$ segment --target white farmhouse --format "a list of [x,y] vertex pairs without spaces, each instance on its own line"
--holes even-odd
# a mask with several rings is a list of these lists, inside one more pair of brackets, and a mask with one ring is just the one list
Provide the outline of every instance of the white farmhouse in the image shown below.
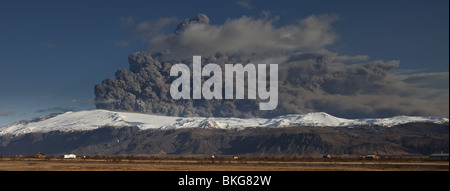
[[65,156],[64,154],[62,158],[67,159],[72,159],[76,158],[76,155],[74,154],[65,154]]

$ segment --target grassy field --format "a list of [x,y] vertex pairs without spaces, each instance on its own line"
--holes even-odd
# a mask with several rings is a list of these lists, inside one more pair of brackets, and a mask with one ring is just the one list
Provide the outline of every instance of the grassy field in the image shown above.
[[205,157],[99,157],[68,159],[62,159],[55,157],[40,158],[30,157],[0,157],[0,171],[449,171],[449,161],[433,161],[421,158],[385,158],[376,160],[353,158],[328,159],[316,158],[264,158],[252,157],[233,159],[230,157],[221,157],[213,159]]

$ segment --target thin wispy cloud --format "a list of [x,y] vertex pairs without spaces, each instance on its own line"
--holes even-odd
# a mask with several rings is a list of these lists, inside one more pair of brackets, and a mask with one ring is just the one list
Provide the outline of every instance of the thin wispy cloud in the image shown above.
[[9,111],[4,111],[0,110],[0,117],[3,117],[8,116],[13,114],[15,112]]
[[120,17],[119,22],[120,22],[120,26],[123,27],[131,27],[135,25],[135,21],[133,17],[132,16],[128,16],[126,17]]
[[162,33],[165,27],[178,21],[178,19],[174,17],[166,17],[151,21],[144,21],[136,24],[133,34],[137,39],[148,40],[148,38],[149,38]]
[[128,40],[116,40],[115,42],[114,40],[114,44],[116,47],[125,48],[123,47],[128,47],[130,43],[130,41]]
[[68,111],[72,111],[75,109],[71,107],[63,107],[57,106],[59,107],[51,107],[47,108],[39,109],[34,112],[39,113],[63,113]]
[[243,8],[250,9],[252,9],[253,8],[251,4],[251,1],[249,0],[238,0],[236,3],[237,5]]
[[50,42],[52,41],[47,41],[49,42],[43,43],[43,45],[44,47],[49,48],[51,49],[59,47],[54,43]]

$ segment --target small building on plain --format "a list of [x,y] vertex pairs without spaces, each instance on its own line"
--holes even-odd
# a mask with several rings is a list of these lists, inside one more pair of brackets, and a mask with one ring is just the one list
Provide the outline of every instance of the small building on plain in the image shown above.
[[441,153],[439,154],[431,154],[430,157],[431,160],[442,161],[449,161],[449,153]]
[[45,154],[40,152],[36,154],[36,157],[41,158],[45,158]]
[[376,160],[380,158],[380,157],[374,154],[370,154],[365,156],[367,157],[365,158],[370,159],[375,159]]
[[380,156],[373,154],[370,154],[366,155],[360,156],[361,159],[375,159],[376,160],[382,158]]
[[64,155],[60,158],[69,159],[75,159],[76,157],[76,155],[74,154],[66,154]]

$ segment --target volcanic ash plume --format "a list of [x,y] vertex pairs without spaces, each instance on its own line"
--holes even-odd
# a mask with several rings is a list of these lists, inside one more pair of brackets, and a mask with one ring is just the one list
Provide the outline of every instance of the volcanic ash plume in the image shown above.
[[[154,35],[149,42],[150,48],[145,52],[137,52],[128,56],[129,70],[122,69],[117,71],[114,78],[105,79],[102,83],[95,86],[96,105],[97,109],[120,110],[176,116],[257,117],[271,117],[295,113],[300,114],[317,111],[326,112],[336,116],[350,118],[375,117],[388,117],[396,115],[423,115],[448,117],[448,88],[431,88],[419,83],[435,79],[448,80],[448,73],[420,75],[397,74],[391,71],[399,67],[399,61],[368,61],[367,55],[342,56],[324,49],[328,45],[332,44],[338,39],[331,24],[338,19],[336,15],[313,15],[299,21],[295,24],[278,27],[274,25],[276,19],[243,17],[235,19],[229,19],[222,25],[210,25],[210,19],[201,13],[197,17],[185,20],[178,25],[174,33]],[[224,72],[224,64],[279,64],[278,105],[276,109],[267,111],[259,110],[260,99],[247,99],[247,90],[245,99],[173,99],[170,94],[170,86],[177,76],[170,76],[170,71],[173,64],[183,63],[189,66],[192,75],[192,60],[194,55],[200,55],[202,66],[211,63],[218,64]],[[209,78],[203,77],[202,82]]]

